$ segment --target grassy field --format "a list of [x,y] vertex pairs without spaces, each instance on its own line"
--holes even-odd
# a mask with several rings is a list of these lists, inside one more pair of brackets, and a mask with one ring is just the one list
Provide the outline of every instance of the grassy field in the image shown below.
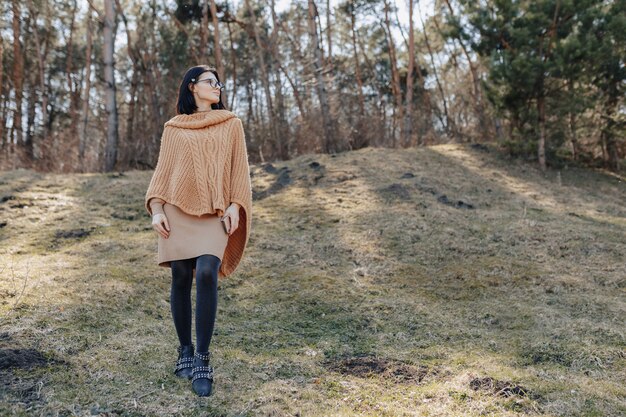
[[214,353],[215,391],[210,398],[196,398],[189,383],[173,376],[177,342],[169,307],[170,270],[156,266],[156,237],[142,203],[152,172],[64,175],[17,171],[0,173],[0,415],[92,416],[626,416],[626,187],[623,176],[570,167],[541,174],[535,166],[503,158],[484,146],[445,145],[409,150],[367,149],[335,155],[304,155],[292,161],[252,166],[254,194],[253,226],[250,244],[236,273],[220,282],[217,322],[211,348]]

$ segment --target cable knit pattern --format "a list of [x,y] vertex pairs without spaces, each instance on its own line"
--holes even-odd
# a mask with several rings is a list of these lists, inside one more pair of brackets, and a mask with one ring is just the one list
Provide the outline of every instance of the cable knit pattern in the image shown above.
[[207,112],[188,115],[180,114],[165,122],[157,164],[145,197],[145,208],[152,215],[149,199],[158,198],[178,207],[186,213],[199,216],[206,213],[217,213],[220,217],[232,202],[240,204],[240,219],[238,229],[229,237],[218,276],[224,278],[234,272],[242,257],[250,236],[252,213],[252,196],[250,175],[243,123],[233,112],[225,110],[212,110]]

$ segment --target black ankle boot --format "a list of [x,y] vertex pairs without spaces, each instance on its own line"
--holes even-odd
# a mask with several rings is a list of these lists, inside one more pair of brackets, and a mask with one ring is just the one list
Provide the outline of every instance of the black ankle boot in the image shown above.
[[193,361],[192,378],[192,386],[193,390],[198,396],[203,397],[209,396],[212,392],[213,376],[213,367],[209,365],[211,353],[209,351],[205,352],[195,352]]
[[176,376],[183,378],[190,379],[192,378],[192,373],[194,353],[194,345],[192,344],[190,345],[182,345],[177,348],[179,356],[176,364],[174,372]]

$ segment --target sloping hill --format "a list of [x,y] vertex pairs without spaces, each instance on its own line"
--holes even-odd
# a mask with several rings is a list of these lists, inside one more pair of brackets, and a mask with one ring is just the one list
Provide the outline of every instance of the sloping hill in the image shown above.
[[169,310],[170,270],[156,266],[156,235],[143,208],[143,197],[152,173],[57,175],[18,171],[0,173],[0,415],[79,415],[352,416],[477,415],[614,416],[626,414],[626,343],[624,331],[626,272],[626,189],[620,176],[573,168],[541,174],[534,166],[503,159],[484,146],[446,145],[409,150],[367,149],[335,155],[305,155],[291,161],[253,166],[254,204],[251,243],[235,275],[220,282],[217,324],[211,348],[215,355],[216,383],[213,397],[196,399],[188,383],[172,376],[177,341]]

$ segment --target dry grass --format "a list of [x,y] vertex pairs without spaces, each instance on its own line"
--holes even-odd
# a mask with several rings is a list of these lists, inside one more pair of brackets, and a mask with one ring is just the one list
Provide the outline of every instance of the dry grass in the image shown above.
[[253,230],[248,251],[236,274],[220,282],[218,316],[212,346],[216,376],[215,394],[207,399],[195,398],[189,383],[172,376],[177,343],[169,308],[169,269],[156,267],[156,238],[142,203],[151,172],[112,174],[57,175],[18,171],[0,173],[0,415],[207,416],[617,416],[626,414],[625,292],[626,284],[626,191],[623,177],[574,168],[540,174],[535,167],[503,159],[485,148],[446,145],[423,149],[395,150],[367,149],[336,155],[306,155],[285,163],[252,167],[255,192]]

